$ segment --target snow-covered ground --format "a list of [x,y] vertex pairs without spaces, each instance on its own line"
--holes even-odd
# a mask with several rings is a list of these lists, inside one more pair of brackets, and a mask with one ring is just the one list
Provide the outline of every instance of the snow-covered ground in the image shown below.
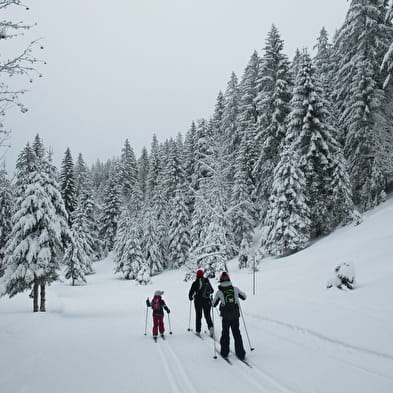
[[[71,287],[66,281],[48,287],[47,313],[32,313],[32,304],[26,293],[12,299],[0,298],[0,392],[5,393],[204,393],[214,392],[321,393],[393,393],[393,199],[377,208],[366,214],[361,225],[342,228],[296,255],[281,259],[264,260],[256,277],[257,292],[252,296],[252,275],[247,271],[239,271],[234,261],[230,263],[230,273],[233,283],[249,295],[242,307],[250,342],[241,319],[242,333],[251,369],[232,355],[232,366],[220,358],[214,359],[214,342],[206,336],[201,340],[188,331],[190,305],[187,295],[191,283],[182,281],[184,273],[180,271],[166,272],[153,278],[153,285],[142,287],[113,275],[113,263],[110,258],[95,264],[96,274],[88,277],[88,286]],[[145,301],[157,289],[165,290],[164,298],[171,310],[170,324],[166,315],[167,340],[154,343],[151,337],[151,313],[148,317],[148,334],[144,336],[146,310]],[[325,288],[335,266],[344,261],[351,261],[355,267],[358,285],[354,291]],[[214,313],[218,334],[220,322],[218,316]],[[169,336],[169,326],[174,334]],[[250,345],[256,349],[250,352]]]

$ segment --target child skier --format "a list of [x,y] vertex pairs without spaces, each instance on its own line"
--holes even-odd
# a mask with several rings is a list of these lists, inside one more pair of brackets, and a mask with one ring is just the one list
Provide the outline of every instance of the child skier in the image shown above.
[[164,291],[156,290],[153,298],[151,302],[150,302],[149,298],[146,299],[146,303],[147,307],[152,307],[153,313],[153,327],[152,331],[153,335],[153,338],[156,342],[158,334],[158,330],[160,333],[162,338],[164,338],[164,331],[165,333],[164,324],[164,309],[169,315],[170,311],[165,302],[161,297],[164,293]]

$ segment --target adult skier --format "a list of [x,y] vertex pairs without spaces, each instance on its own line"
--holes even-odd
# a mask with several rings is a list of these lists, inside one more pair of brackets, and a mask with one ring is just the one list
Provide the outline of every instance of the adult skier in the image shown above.
[[214,333],[213,323],[211,317],[211,296],[214,291],[212,287],[208,278],[204,277],[204,271],[200,269],[196,273],[196,279],[192,284],[188,296],[190,301],[194,300],[195,313],[196,313],[195,321],[196,335],[200,336],[201,332],[201,326],[202,312],[203,312],[209,331],[210,336],[213,337]]
[[222,318],[222,333],[220,341],[221,348],[220,353],[222,357],[226,358],[229,354],[230,342],[229,329],[231,328],[235,344],[235,353],[239,359],[244,360],[245,356],[245,352],[241,335],[239,328],[239,320],[240,316],[239,303],[239,298],[245,300],[247,295],[238,288],[233,286],[227,273],[223,272],[220,277],[220,283],[213,301],[213,306],[216,307],[220,302],[220,314]]

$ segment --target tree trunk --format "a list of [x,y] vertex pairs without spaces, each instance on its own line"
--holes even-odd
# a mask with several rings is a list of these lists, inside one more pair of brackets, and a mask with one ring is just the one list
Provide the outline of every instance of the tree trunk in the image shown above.
[[43,283],[40,285],[41,295],[40,310],[41,312],[45,312],[46,311],[45,304],[46,299],[45,296],[46,295],[45,288],[45,283]]
[[39,287],[38,283],[34,282],[33,287],[33,312],[37,312],[39,311],[38,306],[38,291]]

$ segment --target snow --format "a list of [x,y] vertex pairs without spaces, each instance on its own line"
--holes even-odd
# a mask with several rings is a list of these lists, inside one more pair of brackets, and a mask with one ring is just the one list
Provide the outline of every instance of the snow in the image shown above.
[[[140,286],[131,281],[120,279],[113,274],[114,263],[111,257],[95,264],[96,275],[88,276],[88,285],[72,287],[69,282],[54,283],[47,290],[47,313],[32,313],[32,305],[27,292],[10,299],[0,298],[0,384],[2,393],[164,393],[255,392],[278,393],[391,393],[393,389],[393,263],[393,199],[366,214],[361,225],[341,228],[301,252],[286,258],[262,260],[256,273],[257,295],[252,295],[252,274],[245,269],[238,270],[236,258],[228,264],[232,283],[248,294],[247,300],[241,303],[251,345],[256,349],[250,353],[250,346],[242,319],[241,328],[248,359],[253,368],[249,368],[231,355],[233,364],[229,365],[220,358],[214,359],[214,343],[205,333],[203,341],[188,331],[190,303],[187,296],[191,282],[183,282],[184,271],[167,271],[152,278],[153,285]],[[157,288],[165,291],[163,297],[172,312],[165,319],[167,338],[154,343],[151,337],[151,314],[148,315],[148,329],[145,337],[146,298],[151,297]],[[351,261],[355,269],[357,286],[354,290],[326,289],[326,283],[334,274],[334,268],[344,261]],[[218,313],[213,314],[217,326],[219,320]],[[194,313],[192,308],[192,329],[194,324]]]

